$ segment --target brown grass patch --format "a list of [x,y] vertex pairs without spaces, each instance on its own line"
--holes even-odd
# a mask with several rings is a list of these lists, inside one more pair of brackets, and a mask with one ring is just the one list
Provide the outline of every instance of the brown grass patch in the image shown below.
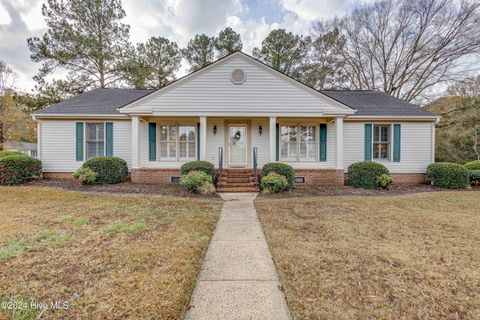
[[[203,255],[211,236],[220,211],[221,201],[170,197],[144,196],[93,195],[46,188],[24,187],[0,187],[0,246],[19,240],[30,241],[43,232],[65,232],[72,236],[67,241],[50,246],[39,246],[22,252],[15,257],[0,261],[0,301],[8,301],[12,295],[18,300],[26,301],[30,299],[47,304],[54,301],[69,301],[68,310],[44,311],[40,319],[139,319],[179,319],[183,313],[194,286]],[[0,310],[0,318],[12,318],[12,313],[6,313]]]
[[295,319],[480,319],[480,192],[438,192],[399,196],[365,197],[315,197],[280,199],[258,198],[256,204],[289,304]]

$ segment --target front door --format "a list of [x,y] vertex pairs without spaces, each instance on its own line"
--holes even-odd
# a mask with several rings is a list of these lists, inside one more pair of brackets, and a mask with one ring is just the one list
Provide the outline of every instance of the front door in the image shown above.
[[230,167],[245,167],[247,164],[247,136],[246,138],[247,131],[247,127],[244,125],[231,125],[229,132],[229,147]]

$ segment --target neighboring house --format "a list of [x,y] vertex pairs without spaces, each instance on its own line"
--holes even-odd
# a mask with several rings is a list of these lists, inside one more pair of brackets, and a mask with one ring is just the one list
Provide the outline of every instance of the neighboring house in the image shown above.
[[9,151],[17,151],[28,155],[32,157],[37,157],[37,144],[35,143],[19,142],[7,142],[3,144],[3,149]]
[[85,160],[95,156],[112,155],[125,159],[131,171],[132,181],[136,183],[160,183],[174,181],[179,175],[179,168],[183,163],[198,159],[209,161],[219,168],[219,158],[223,155],[223,168],[252,168],[254,161],[253,149],[257,149],[258,166],[275,161],[285,162],[294,167],[297,180],[309,184],[336,186],[344,184],[344,173],[351,163],[366,160],[378,161],[386,165],[396,183],[423,182],[427,166],[434,161],[434,141],[437,116],[414,105],[377,91],[317,91],[296,81],[243,53],[236,52],[174,82],[160,90],[95,89],[35,113],[34,118],[38,123],[39,154],[46,177],[69,177]]

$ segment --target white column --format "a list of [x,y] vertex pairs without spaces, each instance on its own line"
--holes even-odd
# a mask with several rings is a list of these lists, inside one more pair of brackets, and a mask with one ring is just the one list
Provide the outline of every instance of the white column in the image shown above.
[[140,143],[139,139],[140,133],[139,135],[140,127],[140,117],[138,116],[132,116],[132,122],[131,126],[132,134],[132,168],[139,168],[140,164],[139,165],[140,153]]
[[200,117],[200,133],[199,131],[200,137],[200,160],[206,160],[206,154],[207,134],[207,117],[203,116],[204,117]]
[[276,117],[270,117],[269,120],[269,140],[270,158],[270,162],[275,162],[276,160]]
[[343,139],[344,134],[343,123],[343,117],[336,117],[335,119],[336,135],[336,168],[339,169],[344,169],[343,160],[343,153],[344,149],[343,145],[344,137]]
[[37,121],[37,155],[38,159],[42,160],[42,142],[41,127],[41,123],[38,119]]

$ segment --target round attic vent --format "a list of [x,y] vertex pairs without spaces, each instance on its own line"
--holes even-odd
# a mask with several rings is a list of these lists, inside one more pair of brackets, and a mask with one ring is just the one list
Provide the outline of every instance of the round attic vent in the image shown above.
[[231,81],[235,84],[242,84],[246,79],[246,75],[244,71],[240,69],[236,69],[232,71],[231,76]]

